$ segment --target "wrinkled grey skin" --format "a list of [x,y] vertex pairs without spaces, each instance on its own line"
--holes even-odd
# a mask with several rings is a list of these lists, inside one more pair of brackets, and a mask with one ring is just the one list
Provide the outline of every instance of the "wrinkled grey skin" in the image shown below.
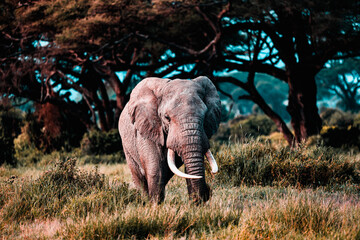
[[185,172],[192,175],[202,176],[202,179],[186,179],[188,191],[190,198],[196,201],[207,201],[210,196],[210,191],[205,181],[204,154],[210,148],[209,139],[216,131],[220,122],[221,110],[220,100],[216,89],[212,82],[206,77],[199,77],[192,80],[174,80],[154,78],[147,78],[140,82],[133,90],[129,101],[122,112],[119,121],[119,129],[127,162],[132,174],[135,185],[143,190],[150,196],[151,200],[159,203],[164,200],[165,192],[165,186],[173,175],[167,164],[167,152],[169,148],[176,152],[176,166],[179,167],[185,163]]

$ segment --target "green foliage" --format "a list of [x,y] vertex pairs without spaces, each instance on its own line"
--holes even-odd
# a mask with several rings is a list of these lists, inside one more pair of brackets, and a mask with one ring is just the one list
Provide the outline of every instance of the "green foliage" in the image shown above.
[[305,187],[307,186],[314,187],[349,183],[354,184],[360,184],[360,166],[359,162],[355,162],[344,159],[341,155],[336,155],[332,148],[316,147],[308,149],[302,148],[292,150],[286,147],[274,148],[268,143],[263,144],[257,141],[249,141],[248,143],[242,144],[234,144],[230,146],[225,146],[217,153],[217,159],[220,163],[221,170],[217,177],[221,183],[230,183],[235,186],[240,186],[241,184],[270,185],[300,186]]
[[211,139],[215,142],[217,143],[221,143],[229,141],[229,139],[231,135],[230,126],[229,128],[228,123],[221,123],[217,131],[212,137]]
[[[299,75],[290,73],[307,73],[314,69],[320,69],[327,60],[317,54],[325,51],[344,53],[338,56],[347,57],[344,49],[356,52],[358,33],[357,22],[356,1],[348,1],[342,4],[340,13],[339,6],[331,1],[316,2],[270,1],[237,1],[230,4],[226,1],[191,0],[181,1],[154,1],[132,0],[126,1],[114,0],[110,1],[94,0],[45,0],[28,3],[18,3],[14,1],[6,1],[1,11],[6,13],[3,17],[6,23],[13,22],[12,26],[2,32],[6,41],[3,45],[8,46],[4,59],[8,79],[23,72],[26,68],[20,58],[32,60],[37,59],[36,63],[37,72],[32,71],[31,77],[35,80],[31,91],[27,91],[29,84],[9,84],[5,85],[3,92],[11,90],[11,94],[42,101],[48,98],[60,105],[70,100],[69,92],[76,91],[84,96],[81,104],[86,105],[104,122],[114,120],[112,99],[107,102],[107,95],[101,93],[105,84],[117,91],[117,111],[122,109],[125,97],[121,94],[129,91],[128,79],[113,80],[116,75],[114,71],[120,70],[136,75],[153,74],[164,76],[169,72],[182,69],[179,73],[183,78],[201,74],[212,74],[217,70],[241,69],[262,72],[279,77],[283,82],[282,86],[261,79],[261,83],[256,79],[256,86],[272,108],[283,107],[277,111],[280,115],[286,114],[283,105],[287,90],[286,86],[287,78]],[[288,51],[289,46],[296,47],[294,44],[305,39],[323,39],[305,49],[299,48],[300,53],[295,56],[293,51]],[[305,59],[310,64],[298,66],[290,60],[299,57],[308,56],[313,59]],[[264,32],[264,36],[260,36],[259,41],[267,39],[275,45],[256,42],[256,31]],[[44,87],[36,79],[38,71],[47,82]],[[33,45],[43,39],[49,43],[45,48]],[[256,49],[259,45],[260,56],[254,56],[247,49]],[[285,63],[287,73],[276,64],[281,60]],[[274,31],[269,36],[263,26],[270,26]],[[87,77],[94,68],[96,73],[92,81]],[[76,105],[74,112],[89,112]],[[284,54],[262,54],[271,52],[269,48]],[[102,105],[109,114],[102,117]],[[102,125],[104,130],[114,127],[112,122],[108,126]],[[88,123],[91,118],[89,113],[83,120]],[[279,90],[280,94],[273,93],[266,95],[271,90]],[[259,65],[250,62],[258,57]],[[293,91],[302,84],[295,83]],[[307,94],[307,88],[303,87],[305,99]],[[294,34],[295,42],[293,38],[283,38]],[[242,60],[235,62],[234,55]],[[301,32],[298,25],[305,25]],[[310,111],[314,110],[315,102],[313,102]],[[311,4],[311,15],[307,13]],[[292,22],[296,24],[281,24],[285,22]],[[190,71],[188,65],[195,65]],[[310,132],[312,123],[308,120]],[[295,77],[295,82],[303,77]],[[0,29],[7,28],[1,24]],[[91,121],[96,122],[94,115]],[[342,41],[347,38],[346,44]],[[97,94],[101,95],[99,101]]]
[[239,122],[235,124],[234,125],[231,129],[231,135],[257,137],[263,135],[268,135],[276,130],[276,126],[274,122],[269,118],[265,115],[252,115],[246,119]]
[[101,131],[94,129],[84,134],[82,141],[81,139],[81,148],[84,153],[91,154],[110,154],[118,152],[122,149],[122,145],[121,140],[119,133],[117,129],[113,129],[107,132]]
[[259,115],[241,116],[230,121],[226,124],[220,125],[219,129],[213,138],[215,141],[226,142],[229,140],[235,141],[241,139],[251,137],[255,138],[264,135],[268,135],[276,131],[276,126],[274,122],[265,115]]
[[356,127],[360,129],[360,113],[356,115],[355,115],[353,124],[355,128]]
[[328,126],[347,127],[353,124],[354,122],[354,115],[350,113],[346,112],[344,112],[339,109],[328,108],[328,109],[323,109],[320,115],[323,121],[323,125]]
[[70,157],[76,157],[81,164],[97,164],[101,163],[110,164],[124,162],[125,158],[124,154],[122,150],[120,137],[118,131],[114,129],[107,132],[103,132],[96,130],[92,130],[88,133],[85,133],[81,142],[81,148],[68,147],[73,150],[70,152],[64,151],[54,151],[46,153],[38,149],[33,141],[36,141],[36,137],[34,137],[33,131],[29,130],[33,125],[34,122],[27,122],[22,129],[22,133],[14,140],[15,148],[15,156],[17,160],[18,166],[47,166],[53,163],[54,160],[63,159]]
[[[37,105],[34,113],[30,112],[26,113],[23,126],[19,132],[16,141],[16,154],[19,160],[26,163],[35,162],[36,157],[31,157],[33,156],[39,155],[38,152],[49,153],[53,151],[71,151],[75,148],[80,146],[80,141],[86,129],[83,123],[73,115],[69,115],[57,106],[50,104],[44,104],[42,105]],[[29,159],[28,160],[22,161],[21,158]]]
[[17,161],[18,166],[30,166],[35,164],[39,162],[44,153],[36,148],[35,143],[31,141],[31,137],[30,137],[28,128],[30,127],[30,123],[26,122],[24,126],[22,127],[21,134],[18,135],[14,140],[15,157]]
[[[72,215],[82,215],[89,210],[93,211],[97,210],[100,211],[103,206],[107,206],[112,204],[112,209],[116,210],[126,203],[138,200],[136,192],[129,190],[127,184],[122,184],[115,186],[111,186],[104,175],[100,174],[97,169],[87,173],[76,168],[76,159],[58,160],[53,168],[45,172],[37,180],[23,181],[17,185],[12,189],[13,193],[11,197],[7,196],[8,203],[4,206],[3,215],[4,220],[9,221],[19,221],[23,219],[27,219],[44,218],[54,216],[59,216],[64,217]],[[93,198],[98,202],[89,204],[87,199]],[[105,195],[101,198],[97,199],[96,196],[100,196],[101,194]]]
[[319,139],[325,146],[329,146],[337,148],[349,149],[353,149],[360,150],[360,126],[358,123],[358,116],[348,112],[344,112],[338,109],[333,109],[329,108],[322,111],[321,115],[323,122],[323,127],[320,133]]

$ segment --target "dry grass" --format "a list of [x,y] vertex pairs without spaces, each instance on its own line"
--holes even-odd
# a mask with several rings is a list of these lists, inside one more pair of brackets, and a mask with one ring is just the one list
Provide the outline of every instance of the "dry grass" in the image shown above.
[[[0,239],[146,239],[309,239],[360,239],[360,184],[345,182],[335,186],[330,184],[318,187],[287,184],[288,185],[244,184],[236,184],[230,179],[227,183],[225,178],[208,176],[207,181],[212,189],[212,199],[205,204],[198,206],[189,204],[185,181],[175,176],[167,185],[165,202],[159,206],[149,203],[143,195],[140,201],[135,192],[129,191],[127,185],[131,180],[130,173],[125,164],[103,165],[94,170],[94,165],[81,165],[66,173],[80,178],[79,183],[59,181],[62,185],[51,183],[52,192],[65,189],[68,185],[66,198],[49,197],[46,201],[39,197],[42,193],[51,194],[45,189],[35,187],[37,181],[43,183],[50,179],[44,177],[44,169],[28,168],[30,169],[0,169],[3,173],[7,170],[11,172],[0,179]],[[354,163],[359,163],[359,155],[353,156],[338,156],[337,161],[345,160]],[[43,205],[33,202],[29,206],[21,199],[23,192],[27,192],[28,201],[42,199]],[[93,188],[84,185],[80,177],[90,177]],[[40,211],[44,206],[53,208],[52,211]],[[223,153],[227,151],[234,155],[234,149],[222,149]],[[14,174],[20,176],[13,180],[7,179]],[[306,152],[307,156],[318,156],[313,152]],[[29,210],[21,210],[21,207],[31,206]],[[244,155],[249,154],[244,150],[237,149]],[[355,174],[360,174],[359,169],[355,166]],[[8,216],[17,211],[17,217]],[[105,179],[97,178],[105,174]],[[256,151],[252,149],[252,154],[256,155]],[[75,175],[82,171],[84,175]],[[104,181],[100,187],[99,182]],[[38,198],[32,195],[36,193]]]
[[102,174],[106,175],[109,179],[111,181],[118,181],[131,183],[131,174],[126,164],[125,163],[122,163],[118,164],[109,164],[111,165],[105,164],[98,165],[92,164],[88,164],[79,166],[79,169],[86,171],[90,171],[94,169],[96,165],[98,168],[99,173]]

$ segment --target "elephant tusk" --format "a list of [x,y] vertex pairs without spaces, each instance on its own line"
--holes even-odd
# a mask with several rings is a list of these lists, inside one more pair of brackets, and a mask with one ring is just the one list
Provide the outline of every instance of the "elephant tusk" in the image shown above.
[[208,159],[210,166],[212,170],[210,171],[213,173],[217,173],[218,171],[218,166],[215,159],[214,158],[210,150],[210,148],[206,153],[206,155],[205,153],[207,159]]
[[170,170],[176,175],[183,178],[194,179],[198,179],[202,178],[202,176],[198,176],[187,174],[182,172],[176,167],[175,162],[175,152],[173,150],[169,149],[168,150],[168,154],[167,159]]

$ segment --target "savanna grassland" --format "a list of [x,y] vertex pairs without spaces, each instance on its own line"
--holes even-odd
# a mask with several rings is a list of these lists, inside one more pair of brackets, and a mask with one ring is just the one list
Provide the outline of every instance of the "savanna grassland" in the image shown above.
[[175,176],[167,186],[165,202],[159,205],[152,204],[132,186],[130,173],[125,163],[115,164],[82,164],[80,160],[72,156],[60,156],[47,164],[16,168],[0,167],[0,235],[2,239],[173,239],[360,239],[360,155],[349,152],[340,152],[332,148],[317,146],[303,146],[292,150],[287,147],[276,147],[264,141],[250,141],[239,143],[212,146],[220,167],[220,172],[214,177],[207,171],[207,181],[212,190],[212,196],[209,202],[199,205],[191,203],[188,198],[185,181]]

